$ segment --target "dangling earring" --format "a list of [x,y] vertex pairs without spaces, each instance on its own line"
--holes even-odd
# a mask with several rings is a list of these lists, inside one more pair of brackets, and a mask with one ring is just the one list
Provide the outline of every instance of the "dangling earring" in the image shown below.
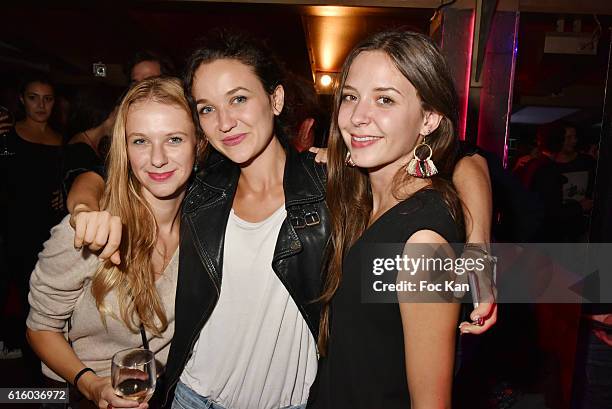
[[350,151],[347,151],[346,157],[344,162],[345,166],[351,167],[355,167],[356,165],[354,161],[352,160]]
[[199,171],[199,166],[198,159],[199,155],[197,153],[194,159],[194,162],[192,174],[196,175],[195,174]]
[[[431,159],[433,152],[431,146],[426,143],[426,138],[424,135],[423,141],[418,145],[414,147],[413,153],[413,157],[408,164],[406,168],[406,172],[412,176],[420,178],[428,178],[438,173],[438,171],[435,165]],[[426,159],[422,159],[417,156],[417,149],[422,146],[426,147],[429,151],[429,154]]]

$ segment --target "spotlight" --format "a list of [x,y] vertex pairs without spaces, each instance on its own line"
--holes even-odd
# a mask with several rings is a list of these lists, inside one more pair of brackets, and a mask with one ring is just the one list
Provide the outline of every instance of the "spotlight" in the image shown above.
[[330,71],[325,72],[317,71],[314,78],[314,83],[316,91],[320,94],[332,94],[334,85],[338,80],[338,73]]

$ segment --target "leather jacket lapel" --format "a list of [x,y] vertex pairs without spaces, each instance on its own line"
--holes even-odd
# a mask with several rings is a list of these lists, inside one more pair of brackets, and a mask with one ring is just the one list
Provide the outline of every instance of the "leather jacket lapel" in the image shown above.
[[213,165],[206,168],[207,175],[205,179],[196,178],[193,186],[185,200],[184,211],[184,216],[190,229],[192,239],[200,255],[200,259],[204,267],[220,289],[222,274],[224,239],[226,227],[236,190],[240,173],[239,168],[229,161],[218,161]]

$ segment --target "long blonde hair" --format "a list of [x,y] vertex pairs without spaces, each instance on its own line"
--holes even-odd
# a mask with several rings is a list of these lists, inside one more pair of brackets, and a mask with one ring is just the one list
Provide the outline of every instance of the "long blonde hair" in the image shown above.
[[[121,264],[117,266],[108,261],[99,267],[92,281],[92,293],[103,321],[110,312],[104,301],[109,292],[114,291],[118,301],[121,320],[133,331],[137,331],[140,324],[157,336],[167,328],[168,323],[163,304],[156,289],[153,265],[151,261],[158,235],[158,227],[151,208],[141,193],[141,185],[131,170],[127,153],[126,126],[129,108],[137,102],[152,101],[182,108],[191,119],[191,112],[180,81],[176,78],[166,77],[156,77],[139,82],[128,91],[118,108],[107,164],[108,176],[101,207],[114,215],[119,216],[124,224],[120,248]],[[197,141],[201,140],[200,135],[196,135]]]

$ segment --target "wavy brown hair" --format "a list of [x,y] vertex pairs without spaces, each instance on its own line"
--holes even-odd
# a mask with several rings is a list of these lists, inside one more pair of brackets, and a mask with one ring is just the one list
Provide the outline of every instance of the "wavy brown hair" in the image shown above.
[[[175,106],[185,111],[191,119],[191,111],[179,79],[170,77],[157,77],[140,81],[128,91],[119,105],[107,164],[108,176],[101,207],[122,220],[124,225],[120,248],[121,264],[117,266],[107,262],[99,267],[92,281],[92,293],[103,321],[110,311],[104,304],[105,297],[113,290],[116,295],[119,306],[120,318],[130,330],[136,332],[140,324],[157,336],[167,328],[168,323],[163,304],[156,289],[153,265],[151,261],[158,235],[158,227],[151,208],[141,193],[142,186],[132,172],[127,154],[126,125],[129,110],[134,104],[149,101]],[[201,141],[200,135],[196,134],[196,141]]]
[[[439,126],[426,138],[433,151],[432,159],[440,173],[429,179],[430,183],[426,189],[433,189],[441,193],[454,219],[462,224],[462,215],[460,202],[451,182],[452,173],[456,160],[457,145],[455,134],[457,119],[457,97],[450,72],[443,56],[430,38],[418,33],[406,31],[386,31],[374,35],[362,41],[350,53],[344,63],[338,86],[335,91],[328,149],[328,163],[327,201],[331,215],[331,241],[328,249],[327,268],[323,292],[320,299],[323,305],[318,344],[321,355],[325,355],[329,333],[329,305],[341,281],[343,259],[350,248],[367,228],[373,207],[371,188],[367,172],[356,167],[347,167],[344,162],[348,150],[342,138],[338,125],[338,115],[342,99],[342,92],[352,63],[360,53],[368,51],[382,51],[390,58],[394,65],[414,87],[420,100],[423,112],[435,112],[443,116]],[[412,177],[402,169],[394,176],[393,193],[397,200],[407,199],[404,187]],[[420,158],[428,152],[417,151]]]

